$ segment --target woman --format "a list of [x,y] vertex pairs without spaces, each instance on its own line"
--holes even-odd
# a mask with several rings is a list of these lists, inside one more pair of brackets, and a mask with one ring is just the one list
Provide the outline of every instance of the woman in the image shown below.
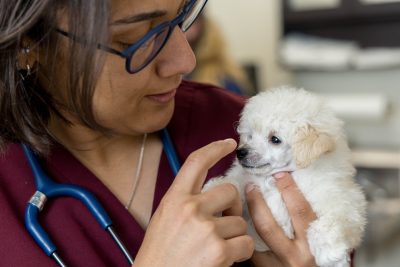
[[[237,190],[227,184],[203,194],[199,192],[205,178],[222,173],[230,164],[233,154],[219,161],[234,150],[236,145],[235,140],[214,141],[234,136],[233,125],[243,104],[243,100],[221,89],[181,81],[181,76],[188,73],[194,68],[195,58],[183,34],[206,1],[157,0],[153,1],[46,0],[36,1],[17,0],[13,2],[1,0],[0,13],[1,76],[0,93],[2,156],[0,160],[1,260],[3,266],[56,266],[54,261],[40,250],[23,226],[25,204],[36,190],[32,173],[20,144],[26,144],[39,155],[42,169],[56,182],[83,186],[96,195],[112,219],[115,227],[129,251],[135,258],[134,266],[228,266],[251,258],[254,266],[313,266],[314,262],[308,248],[304,230],[315,216],[288,174],[281,174],[277,181],[292,215],[296,236],[296,240],[288,240],[272,218],[264,201],[252,184],[248,188],[249,206],[258,230],[274,252],[253,254],[253,242],[246,233]],[[125,258],[81,203],[71,198],[58,198],[46,206],[40,221],[57,246],[57,253],[69,266],[127,266]],[[175,179],[162,148],[159,130],[168,127],[180,159],[187,159]],[[222,211],[225,217],[213,216]]]

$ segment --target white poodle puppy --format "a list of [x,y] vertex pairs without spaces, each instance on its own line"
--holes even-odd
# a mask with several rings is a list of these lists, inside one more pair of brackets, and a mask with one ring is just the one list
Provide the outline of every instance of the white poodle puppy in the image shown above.
[[[332,111],[316,96],[302,89],[286,88],[278,88],[257,95],[249,99],[242,113],[239,125],[237,130],[240,135],[240,142],[237,151],[237,158],[225,176],[214,178],[205,185],[203,191],[222,183],[231,183],[238,187],[243,202],[245,202],[244,191],[246,184],[252,183],[258,186],[274,217],[289,238],[295,237],[288,212],[274,181],[273,174],[283,171],[290,172],[298,186],[316,214],[318,218],[308,226],[307,233],[309,246],[318,266],[327,267],[349,267],[349,253],[360,244],[366,222],[366,201],[360,186],[353,181],[355,170],[351,163],[349,150],[343,130],[343,123],[335,117]],[[257,251],[265,251],[269,249],[259,236],[255,230],[247,209],[247,205],[244,205],[244,216],[248,223],[249,234],[254,238]]]

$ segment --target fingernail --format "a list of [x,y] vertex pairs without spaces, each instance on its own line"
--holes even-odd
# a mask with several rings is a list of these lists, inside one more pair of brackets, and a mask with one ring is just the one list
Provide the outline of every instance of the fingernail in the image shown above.
[[223,141],[223,142],[230,143],[230,144],[234,144],[236,147],[236,143],[237,144],[235,140],[231,138],[229,138],[224,140]]
[[259,187],[256,185],[252,183],[248,183],[250,184],[247,184],[245,189],[246,193],[250,193],[252,191],[256,189],[257,190],[259,190]]
[[251,257],[247,257],[243,258],[237,261],[239,263],[247,260]]
[[274,176],[274,178],[279,179],[285,177],[287,173],[285,172],[278,172],[280,173],[276,173]]

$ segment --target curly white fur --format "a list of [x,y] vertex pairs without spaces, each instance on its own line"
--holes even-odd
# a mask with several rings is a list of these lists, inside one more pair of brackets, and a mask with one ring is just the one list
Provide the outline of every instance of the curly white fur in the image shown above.
[[[350,153],[343,130],[343,123],[335,117],[332,111],[316,96],[302,89],[286,88],[277,88],[257,95],[251,98],[243,110],[238,128],[240,136],[240,141],[238,149],[242,151],[240,159],[236,159],[233,165],[224,177],[218,177],[211,180],[205,185],[204,190],[222,183],[231,183],[237,186],[241,195],[242,201],[245,202],[244,191],[245,184],[252,183],[258,185],[274,217],[289,238],[293,238],[294,234],[289,215],[281,196],[275,185],[273,174],[282,171],[290,171],[299,188],[317,215],[317,219],[309,225],[307,232],[309,246],[318,266],[327,267],[349,267],[349,252],[360,244],[366,222],[366,201],[360,186],[355,183],[353,179],[355,172],[350,160]],[[254,238],[257,251],[265,251],[269,249],[258,235],[248,214],[247,205],[245,205],[244,216],[248,223],[248,232]]]

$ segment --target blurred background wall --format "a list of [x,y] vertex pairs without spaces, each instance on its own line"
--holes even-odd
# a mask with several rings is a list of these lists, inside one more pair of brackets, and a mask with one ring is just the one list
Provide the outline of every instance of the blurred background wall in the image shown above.
[[224,31],[224,35],[228,42],[228,46],[234,58],[243,64],[255,64],[257,67],[257,84],[258,88],[265,88],[286,83],[290,80],[290,76],[288,72],[282,69],[278,61],[277,55],[282,29],[281,0],[228,0],[210,0],[208,4],[207,10],[214,19],[219,22]]
[[276,86],[291,84],[322,95],[337,113],[346,123],[346,129],[353,154],[353,159],[358,171],[357,179],[363,186],[369,201],[368,215],[369,219],[368,227],[362,247],[358,249],[356,256],[356,266],[400,267],[400,0],[215,0],[210,0],[206,11],[220,26],[232,58],[252,73],[256,89],[260,91]]

